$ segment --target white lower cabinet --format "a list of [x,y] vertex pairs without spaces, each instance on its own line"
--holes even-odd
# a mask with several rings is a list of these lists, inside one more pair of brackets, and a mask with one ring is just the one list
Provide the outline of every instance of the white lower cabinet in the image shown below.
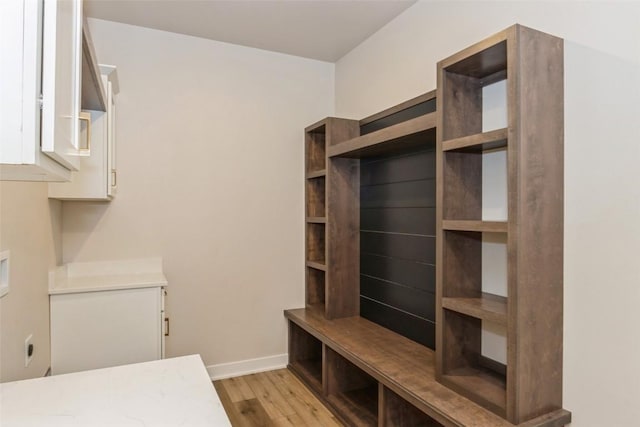
[[161,359],[163,355],[164,327],[163,299],[165,293],[162,287],[143,288],[73,293],[51,295],[50,300],[51,332],[51,368],[54,375]]
[[53,375],[162,359],[164,354],[164,340],[169,331],[165,311],[165,298],[168,282],[162,272],[162,258],[145,258],[141,259],[67,263],[51,271],[49,279],[51,350],[51,367]]
[[81,128],[80,141],[89,140],[87,144],[90,148],[90,156],[80,158],[80,167],[78,171],[72,172],[69,182],[49,183],[49,197],[62,200],[81,200],[108,201],[112,199],[115,194],[117,183],[116,158],[116,119],[115,112],[116,104],[115,99],[119,89],[116,68],[108,65],[100,65],[102,76],[102,82],[107,94],[106,98],[107,104],[106,111],[84,110],[90,117],[89,126]]

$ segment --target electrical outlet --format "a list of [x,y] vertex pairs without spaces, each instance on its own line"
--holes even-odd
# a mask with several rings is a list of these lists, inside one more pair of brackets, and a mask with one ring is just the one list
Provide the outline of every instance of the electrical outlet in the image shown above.
[[33,338],[33,334],[30,334],[25,340],[24,350],[25,358],[25,367],[28,367],[32,360],[34,351],[34,347],[32,342]]

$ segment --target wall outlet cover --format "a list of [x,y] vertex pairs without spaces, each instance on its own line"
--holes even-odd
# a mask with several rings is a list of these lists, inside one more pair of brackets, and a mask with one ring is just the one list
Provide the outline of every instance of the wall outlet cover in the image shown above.
[[24,350],[25,358],[25,367],[28,367],[31,362],[32,361],[34,352],[33,347],[33,336],[31,333],[25,340]]

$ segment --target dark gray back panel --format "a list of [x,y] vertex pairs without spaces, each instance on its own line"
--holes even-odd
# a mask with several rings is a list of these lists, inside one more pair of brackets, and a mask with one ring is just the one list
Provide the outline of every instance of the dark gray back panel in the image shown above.
[[431,348],[435,346],[435,154],[433,149],[423,150],[392,156],[361,160],[360,258],[361,268],[360,288],[361,316],[377,323]]

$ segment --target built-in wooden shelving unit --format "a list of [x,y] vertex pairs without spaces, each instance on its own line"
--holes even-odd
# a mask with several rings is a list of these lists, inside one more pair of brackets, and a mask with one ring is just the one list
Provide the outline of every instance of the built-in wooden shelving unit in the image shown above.
[[[562,360],[563,112],[563,44],[561,39],[516,25],[438,63],[438,146],[437,150],[438,198],[436,281],[438,289],[437,305],[436,378],[445,385],[516,424],[562,408]],[[507,221],[490,221],[483,217],[483,152],[506,148]],[[507,296],[485,294],[482,281],[483,233],[501,233],[507,236]],[[505,79],[508,127],[483,131],[483,87]],[[484,321],[506,326],[506,368],[497,363],[487,366],[482,351],[482,330]]]
[[[306,308],[284,311],[289,324],[289,368],[348,426],[426,426],[559,427],[571,422],[571,414],[562,408],[562,353],[563,59],[561,39],[516,25],[438,63],[438,89],[359,121],[329,117],[305,129],[305,228]],[[401,260],[392,268],[419,278],[431,296],[431,306],[417,311],[435,317],[435,352],[409,339],[360,316],[361,302],[364,314],[368,295],[360,295],[360,263],[388,267],[368,259],[368,252],[359,252],[368,239],[378,246],[393,246]],[[404,240],[391,240],[387,231],[367,227],[384,221],[406,226],[407,220],[396,213],[362,218],[366,228],[360,229],[360,209],[386,209],[390,206],[370,205],[365,195],[385,192],[375,186],[394,185],[398,182],[374,179],[376,171],[388,171],[397,156],[405,162],[393,163],[399,181],[430,181],[434,186],[417,187],[426,206],[409,205],[413,211],[431,219],[420,226],[420,237],[430,241],[405,250]],[[487,156],[505,155],[506,218],[484,214],[483,182]],[[484,283],[484,243],[506,242],[506,293],[499,294],[500,285]],[[483,91],[494,83],[506,87],[506,124],[485,128],[483,117]],[[506,330],[506,363],[484,355],[482,343],[486,324]],[[411,158],[412,165],[435,164],[437,169],[435,185],[433,175],[421,174],[417,180],[405,172],[406,158]],[[431,265],[431,270],[414,269],[416,247],[434,257],[418,266]],[[381,285],[362,273],[363,288],[380,295]],[[430,343],[434,342],[432,319],[430,325]],[[433,261],[435,257],[435,298]]]

